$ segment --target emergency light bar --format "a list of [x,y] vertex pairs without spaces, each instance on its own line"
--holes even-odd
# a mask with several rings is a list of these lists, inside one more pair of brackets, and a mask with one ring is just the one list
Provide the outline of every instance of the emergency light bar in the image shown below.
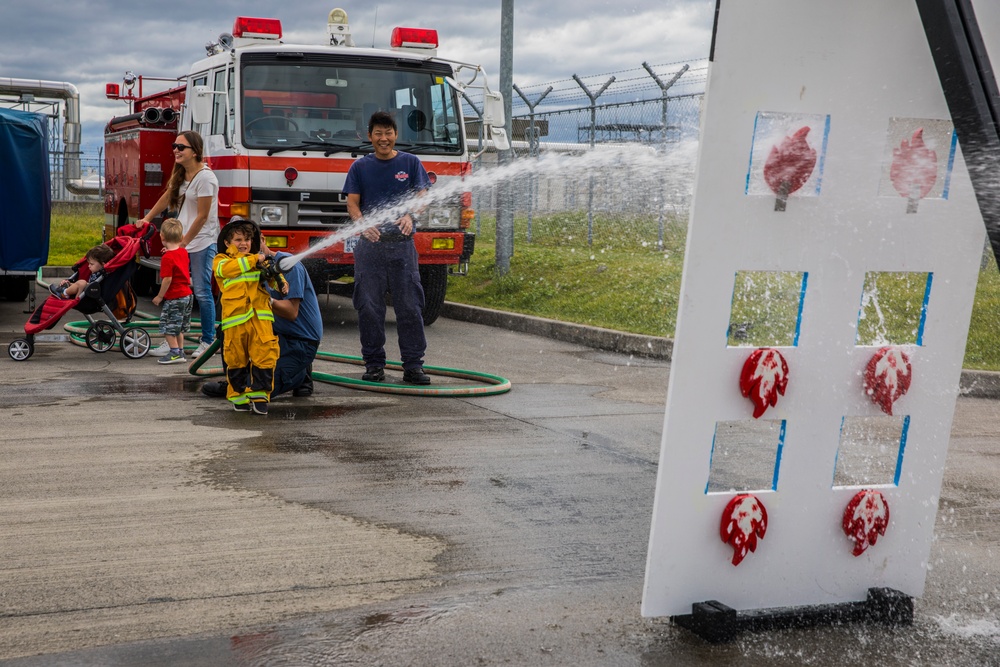
[[392,30],[390,46],[393,48],[410,48],[435,49],[439,46],[437,30],[433,29],[410,28],[402,27],[397,27]]
[[239,38],[280,39],[282,35],[281,23],[279,19],[269,18],[260,18],[240,16],[236,18],[232,32],[233,36]]

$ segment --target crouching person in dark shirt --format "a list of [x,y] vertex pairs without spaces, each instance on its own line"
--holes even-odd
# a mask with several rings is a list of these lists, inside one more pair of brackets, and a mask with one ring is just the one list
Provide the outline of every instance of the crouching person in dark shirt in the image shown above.
[[[311,396],[314,390],[311,374],[313,362],[323,335],[323,325],[316,292],[307,272],[300,262],[282,272],[288,285],[287,296],[270,288],[272,310],[274,314],[273,331],[278,336],[280,351],[274,374],[274,386],[271,397],[290,391],[295,397]],[[213,397],[226,397],[226,380],[209,382],[202,386],[202,394]],[[291,255],[283,252],[275,253],[268,247],[262,235],[261,250],[274,262]]]

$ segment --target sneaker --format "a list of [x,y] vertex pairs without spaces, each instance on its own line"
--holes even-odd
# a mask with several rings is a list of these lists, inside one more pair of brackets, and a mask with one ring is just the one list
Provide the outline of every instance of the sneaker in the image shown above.
[[254,413],[260,415],[268,415],[268,401],[252,401],[250,405]]
[[160,364],[164,364],[185,363],[187,360],[181,352],[169,352],[164,356],[161,357],[156,361]]
[[366,371],[362,377],[363,381],[380,383],[384,381],[385,377],[384,369],[381,367],[371,367],[366,369]]
[[147,353],[151,356],[158,357],[162,357],[170,353],[170,348],[169,344],[165,340],[157,347],[151,350]]
[[233,406],[236,412],[250,412],[252,408],[250,402],[244,403],[233,403]]
[[212,381],[202,384],[201,391],[204,395],[215,398],[224,398],[227,396],[228,388],[228,383],[224,381]]
[[404,370],[403,380],[405,383],[417,385],[427,385],[431,384],[431,380],[421,367]]
[[213,344],[211,343],[207,343],[202,340],[192,354],[192,359],[195,359],[203,355],[208,348]]
[[68,298],[65,294],[65,285],[53,283],[48,286],[50,293],[54,296],[59,299],[64,300]]

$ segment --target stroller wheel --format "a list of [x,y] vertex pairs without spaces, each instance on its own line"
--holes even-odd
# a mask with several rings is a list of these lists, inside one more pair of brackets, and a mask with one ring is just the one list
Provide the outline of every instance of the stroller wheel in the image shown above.
[[24,361],[31,357],[33,353],[33,346],[32,342],[26,339],[16,339],[9,344],[8,349],[8,353],[11,358],[16,361]]
[[97,353],[102,353],[111,349],[114,345],[116,337],[116,330],[110,323],[103,321],[98,321],[91,325],[88,329],[85,336],[87,346],[93,351]]
[[125,356],[132,359],[136,359],[141,358],[146,355],[150,348],[150,336],[143,328],[129,328],[122,334],[120,342],[120,349]]

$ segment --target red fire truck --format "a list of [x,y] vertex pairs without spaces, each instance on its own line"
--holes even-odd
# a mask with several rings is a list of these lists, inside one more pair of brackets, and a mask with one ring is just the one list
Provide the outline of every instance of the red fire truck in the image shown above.
[[[219,216],[223,225],[234,215],[259,221],[271,247],[296,254],[307,250],[349,223],[342,186],[352,161],[373,150],[367,139],[367,122],[372,112],[382,109],[394,114],[399,128],[397,147],[420,157],[433,183],[463,178],[472,173],[460,98],[468,87],[483,88],[483,122],[498,147],[505,147],[502,97],[488,89],[482,67],[436,58],[438,39],[435,29],[394,28],[390,49],[354,47],[345,11],[335,8],[328,17],[329,45],[285,44],[279,19],[237,17],[232,32],[207,45],[208,56],[194,63],[186,76],[174,79],[139,77],[127,72],[123,84],[107,84],[107,97],[129,103],[129,113],[112,119],[105,129],[106,153],[105,235],[146,214],[163,192],[174,164],[170,146],[179,130],[194,129],[204,137],[206,160],[220,181]],[[433,201],[419,218],[415,238],[426,297],[425,322],[434,322],[444,301],[448,272],[465,275],[476,239],[469,229],[473,215],[470,192],[460,192],[451,201]],[[354,235],[302,260],[320,291],[332,280],[353,274]],[[155,290],[155,260],[137,274],[139,293]],[[164,89],[146,93],[151,86]]]

